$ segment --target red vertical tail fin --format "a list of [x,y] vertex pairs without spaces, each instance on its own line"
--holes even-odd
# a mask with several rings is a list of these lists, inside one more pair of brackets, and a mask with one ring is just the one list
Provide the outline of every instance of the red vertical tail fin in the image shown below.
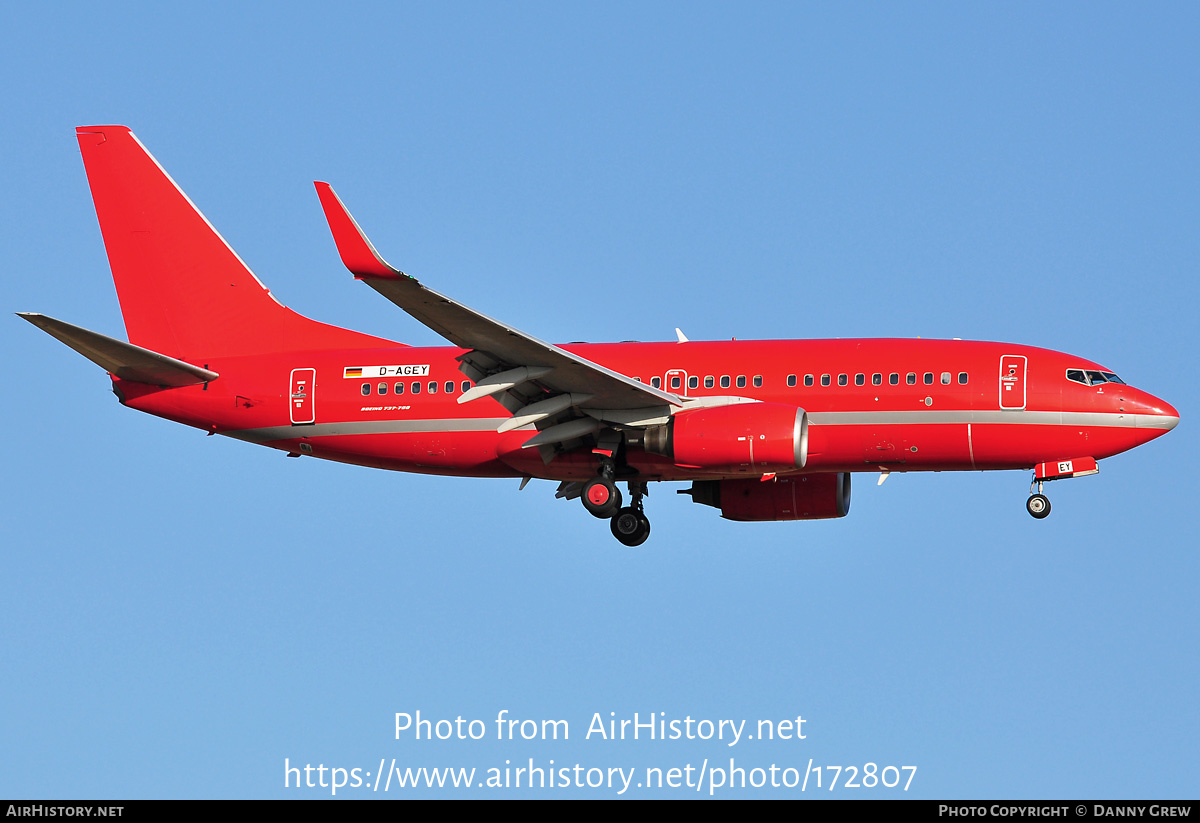
[[89,126],[76,129],[127,332],[131,343],[182,359],[212,358],[283,351],[388,346],[393,342],[314,321],[295,313],[278,302],[126,126]]

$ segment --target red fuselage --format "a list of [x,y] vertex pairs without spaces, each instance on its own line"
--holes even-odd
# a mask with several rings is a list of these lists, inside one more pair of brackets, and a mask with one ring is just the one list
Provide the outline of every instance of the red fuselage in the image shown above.
[[[952,340],[850,339],[828,340],[575,344],[562,347],[607,368],[686,397],[737,397],[803,408],[808,414],[808,450],[806,466],[791,473],[850,471],[921,471],[1027,469],[1043,461],[1109,457],[1160,436],[1174,427],[1179,415],[1171,405],[1142,390],[1115,381],[1094,385],[1068,378],[1068,372],[1112,372],[1094,362],[1060,352],[1020,345]],[[549,461],[521,444],[537,433],[533,426],[497,434],[510,413],[491,397],[460,404],[456,400],[470,384],[457,368],[462,349],[398,346],[215,359],[202,365],[222,375],[209,384],[167,389],[116,379],[117,391],[129,406],[199,428],[299,454],[386,469],[444,475],[585,479],[596,474],[597,458],[586,449],[559,454]],[[625,459],[643,480],[693,480],[737,474],[686,467],[662,455],[631,449]],[[413,366],[380,377],[377,366]]]
[[841,518],[849,512],[853,472],[926,471],[1034,469],[1027,511],[1040,520],[1051,512],[1043,482],[1096,473],[1097,461],[1154,439],[1177,425],[1179,415],[1168,403],[1127,384],[1098,364],[1059,352],[1011,344],[911,339],[690,342],[552,345],[429,288],[383,259],[328,182],[314,185],[341,260],[353,276],[454,346],[418,349],[312,320],[281,305],[126,126],[80,126],[77,136],[129,339],[120,340],[35,312],[21,316],[105,369],[125,405],[208,431],[306,456],[393,470],[457,476],[543,478],[561,481],[555,496],[576,499],[626,546],[642,545],[651,533],[643,502],[649,481],[692,481],[684,493],[735,521]]

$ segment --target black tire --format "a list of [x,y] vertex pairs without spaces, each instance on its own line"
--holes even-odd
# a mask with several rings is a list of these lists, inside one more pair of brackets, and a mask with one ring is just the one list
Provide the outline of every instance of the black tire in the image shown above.
[[587,482],[582,491],[581,498],[584,506],[593,516],[604,519],[611,518],[621,506],[622,498],[619,490],[613,481],[603,477],[597,477]]
[[1051,510],[1051,506],[1050,502],[1046,496],[1039,493],[1030,496],[1027,501],[1027,509],[1030,515],[1037,519],[1043,519],[1049,515]]
[[623,544],[630,547],[638,546],[645,542],[650,532],[650,523],[643,513],[632,507],[628,507],[618,510],[611,520],[610,527],[613,535]]

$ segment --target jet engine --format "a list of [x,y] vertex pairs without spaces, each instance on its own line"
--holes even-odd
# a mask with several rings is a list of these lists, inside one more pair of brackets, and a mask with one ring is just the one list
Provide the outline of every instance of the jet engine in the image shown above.
[[845,516],[849,512],[851,493],[851,474],[844,472],[779,477],[764,481],[757,479],[732,479],[712,481],[695,481],[690,489],[678,493],[692,495],[693,502],[720,508],[724,518],[736,521],[780,521],[837,518]]
[[790,471],[804,467],[807,459],[808,427],[806,411],[791,405],[770,403],[750,403],[699,409],[677,413],[669,423],[641,433],[639,445],[647,451],[669,457],[677,466],[723,472],[767,473],[774,471]]

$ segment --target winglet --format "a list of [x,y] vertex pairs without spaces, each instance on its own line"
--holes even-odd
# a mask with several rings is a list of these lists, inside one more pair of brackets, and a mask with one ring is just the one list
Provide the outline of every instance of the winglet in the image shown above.
[[378,253],[329,184],[324,182],[313,181],[340,256],[344,264],[356,278],[376,278],[395,279],[406,275],[388,264]]

